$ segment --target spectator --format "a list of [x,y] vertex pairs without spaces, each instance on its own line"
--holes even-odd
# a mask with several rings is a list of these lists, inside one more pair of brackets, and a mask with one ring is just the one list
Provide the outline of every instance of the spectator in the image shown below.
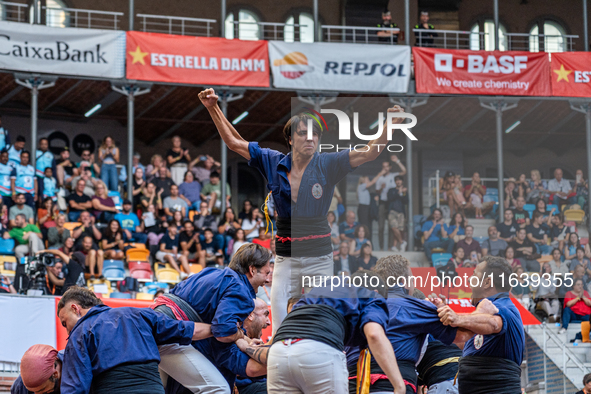
[[138,168],[142,169],[143,179],[146,180],[146,167],[140,162],[141,156],[137,151],[133,156],[132,167],[132,171],[135,175],[135,173]]
[[585,257],[584,250],[581,246],[576,249],[576,257],[570,261],[570,269],[573,273],[578,266],[582,266],[584,269],[586,278],[585,280],[586,284],[591,278],[591,260]]
[[253,207],[253,205],[251,201],[249,200],[245,200],[243,203],[243,208],[241,212],[239,214],[239,223],[242,224],[243,219],[249,216]]
[[208,228],[214,228],[216,225],[216,219],[214,215],[210,214],[209,208],[207,202],[202,201],[200,205],[200,210],[198,214],[194,216],[193,221],[197,230],[202,231]]
[[554,178],[548,182],[548,190],[550,193],[550,202],[559,206],[563,205],[567,203],[572,204],[576,203],[575,195],[571,196],[572,188],[570,182],[563,178],[563,174],[562,169],[556,168],[554,172]]
[[108,225],[105,229],[101,241],[101,247],[104,252],[104,258],[107,259],[119,260],[123,260],[125,257],[123,250],[124,249],[123,232],[121,227],[118,221],[112,218],[108,223]]
[[219,238],[214,237],[213,229],[207,228],[203,231],[204,239],[201,240],[200,263],[203,266],[212,265],[216,263],[221,266],[223,265],[223,256],[222,247],[219,241]]
[[432,248],[444,248],[447,253],[452,253],[454,245],[454,240],[449,238],[445,230],[444,222],[442,212],[440,209],[436,208],[423,225],[421,229],[424,239],[424,250],[428,260],[431,261]]
[[14,144],[7,148],[9,156],[9,161],[13,164],[20,164],[21,157],[20,159],[21,154],[25,147],[26,140],[25,137],[18,135]]
[[[74,250],[74,238],[70,237],[65,239],[64,243],[58,250],[62,251],[62,252],[68,254],[66,255],[72,256],[75,251]],[[84,265],[84,259],[81,259],[81,260]]]
[[447,181],[443,184],[446,190],[445,189],[444,195],[450,209],[450,214],[452,215],[456,212],[463,212],[465,207],[467,203],[464,197],[463,192],[463,187],[460,174],[455,175],[450,171],[446,174],[448,177]]
[[232,247],[231,256],[232,256],[237,252],[240,247],[248,243],[246,239],[245,233],[243,229],[239,228],[240,229],[237,229],[234,237],[234,241],[232,245]]
[[516,186],[516,182],[515,178],[511,177],[505,183],[505,199],[504,206],[510,208],[514,208],[516,205],[516,201],[517,197],[522,196],[523,198],[523,191],[520,192],[519,188]]
[[38,223],[41,229],[44,239],[47,239],[48,229],[56,226],[56,219],[60,209],[56,206],[51,198],[46,198],[43,202],[41,206],[37,211]]
[[51,198],[55,203],[57,200],[57,182],[53,175],[53,171],[52,167],[47,167],[44,172],[44,176],[39,179],[39,186],[42,191],[40,195],[43,199],[47,198]]
[[455,211],[455,200],[452,192],[450,192],[454,189],[455,181],[455,174],[451,171],[447,171],[444,175],[439,181],[439,188],[441,196],[440,202],[444,203],[446,200],[450,209],[450,213]]
[[166,166],[166,163],[160,154],[156,154],[151,157],[151,163],[146,168],[146,178],[148,182],[152,182],[156,178],[160,177],[160,169],[163,168],[165,169],[162,178],[171,177],[171,173]]
[[10,144],[10,135],[8,130],[2,126],[2,118],[0,114],[0,150],[5,150]]
[[[328,211],[333,211],[335,214],[337,222],[339,221],[339,216],[345,212],[344,206],[343,204],[343,200],[339,190],[338,187],[335,187],[334,191]],[[272,199],[272,195],[270,199],[271,201]]]
[[73,177],[79,174],[78,170],[75,166],[70,159],[70,153],[67,147],[64,147],[60,153],[60,158],[56,162],[57,178],[59,187],[62,188],[72,183]]
[[356,227],[354,234],[354,239],[351,241],[349,254],[355,257],[359,257],[361,252],[361,246],[371,241],[367,238],[368,232],[366,225],[360,225]]
[[529,182],[529,186],[526,190],[526,196],[525,200],[532,203],[541,198],[546,198],[547,196],[548,185],[547,182],[541,179],[541,176],[539,171],[535,169],[531,171],[531,181]]
[[72,286],[85,286],[86,282],[84,276],[84,268],[72,259],[65,253],[55,249],[53,250],[42,250],[38,253],[48,253],[54,255],[56,259],[56,264],[52,267],[47,267],[48,279],[51,284],[50,291],[54,296],[62,295]]
[[[388,217],[389,227],[393,236],[393,245],[391,250],[396,252],[401,251],[406,251],[407,242],[403,238],[403,234],[406,229],[405,213],[408,202],[407,188],[403,186],[403,177],[399,175],[395,177],[395,184],[396,186],[388,191],[389,211]],[[368,236],[371,237],[371,235],[368,231]]]
[[349,240],[350,241],[354,240],[356,228],[359,226],[359,223],[355,221],[355,213],[349,209],[346,214],[346,220],[339,225],[339,232],[341,241]]
[[551,227],[550,232],[551,246],[559,248],[561,250],[563,250],[564,245],[569,233],[571,232],[570,226],[565,226],[564,221],[563,213],[559,213],[551,217]]
[[99,148],[99,158],[102,163],[100,173],[102,182],[107,186],[109,191],[118,191],[118,174],[116,165],[119,163],[119,157],[120,153],[114,142],[113,138],[110,136],[106,136]]
[[170,167],[171,171],[171,176],[173,180],[176,185],[180,185],[183,181],[184,176],[187,171],[188,164],[191,162],[191,158],[188,149],[183,149],[181,146],[181,138],[178,136],[172,136],[172,142],[173,146],[166,154],[166,158],[167,162]]
[[465,208],[465,210],[474,210],[476,218],[481,218],[489,212],[491,211],[494,205],[494,202],[483,203],[483,197],[486,193],[486,187],[482,184],[480,176],[478,172],[475,172],[472,177],[471,184],[464,186],[464,196],[467,201]]
[[521,265],[513,267],[513,272],[517,281],[517,285],[512,288],[510,293],[520,302],[522,306],[528,310],[530,305],[531,290],[528,282],[526,282],[527,275],[525,275],[523,267]]
[[504,221],[496,224],[496,228],[498,232],[499,239],[503,240],[508,243],[513,241],[516,235],[519,226],[514,220],[514,215],[513,210],[507,208],[504,212]]
[[[389,208],[388,194],[389,190],[396,187],[395,177],[397,176],[406,174],[406,169],[396,155],[391,155],[390,160],[397,164],[400,169],[400,172],[391,172],[392,167],[390,161],[384,161],[382,164],[382,169],[378,176],[376,183],[376,191],[380,194],[380,199],[378,211],[378,239],[380,247],[380,250],[384,250],[384,226],[388,218]],[[388,234],[388,239],[389,241],[392,235]],[[389,225],[387,229],[391,229]],[[387,245],[388,249],[391,246]]]
[[[333,250],[338,250],[340,244],[339,227],[338,223],[336,221],[336,217],[333,211],[329,211],[327,215],[327,218],[328,224],[331,230],[331,241],[333,246]],[[359,213],[359,208],[358,211]]]
[[[542,199],[538,199],[535,204],[536,207],[532,214],[532,218],[534,213],[538,212],[542,215],[543,219],[543,225],[549,229],[550,225],[551,225],[550,216],[548,213],[546,202]],[[552,213],[552,215],[554,211],[554,207]]]
[[[177,226],[171,221],[168,224],[167,232],[162,237],[159,242],[159,250],[156,254],[156,259],[164,263],[169,263],[179,274],[182,280],[187,277],[187,272],[190,272],[190,268],[187,260],[179,251],[179,238]],[[185,271],[185,273],[181,271],[178,264],[179,262]]]
[[[555,279],[552,275],[552,270],[549,263],[544,263],[541,274],[541,278],[539,283],[532,282],[532,287],[536,292],[536,300],[537,308],[543,310],[548,316],[548,323],[555,323],[560,318],[561,306],[558,299],[557,290],[555,283]],[[543,275],[548,274],[550,275]]]
[[584,180],[583,176],[583,172],[580,168],[576,172],[576,177],[575,184],[573,188],[573,193],[575,193],[576,203],[577,204],[584,209],[588,203],[589,197],[589,187],[588,182]]
[[355,265],[354,261],[355,257],[349,255],[350,246],[350,242],[345,240],[340,243],[339,248],[339,253],[335,254],[334,261],[334,275],[342,275],[348,276],[352,273],[351,268]]
[[185,219],[181,212],[179,211],[174,211],[172,216],[171,220],[175,225],[176,226],[178,231],[180,232],[183,231],[183,224]]
[[16,247],[15,247],[14,252],[18,262],[20,262],[21,258],[28,254],[32,256],[36,255],[36,253],[44,248],[40,230],[37,226],[31,223],[27,223],[27,217],[23,214],[17,214],[15,220],[15,225],[10,231],[4,234],[4,238],[11,238],[15,240]]
[[171,186],[174,184],[173,180],[167,174],[168,170],[164,167],[160,167],[158,172],[158,176],[151,181],[156,185],[157,192],[163,200],[170,195]]
[[210,179],[210,175],[214,167],[219,167],[222,165],[220,163],[214,160],[211,156],[207,155],[200,155],[194,160],[190,163],[191,171],[195,175],[195,179],[202,184],[203,184]]
[[448,267],[450,268],[453,266],[454,269],[463,267],[466,260],[465,256],[465,252],[462,246],[456,246],[452,257],[448,262]]
[[179,189],[179,193],[181,198],[187,203],[188,209],[193,210],[198,210],[200,204],[201,184],[195,180],[193,173],[187,170],[184,177],[184,182],[180,184]]
[[164,199],[163,203],[164,211],[168,218],[172,217],[174,212],[176,211],[180,212],[182,217],[185,218],[187,215],[188,210],[188,206],[186,202],[179,196],[179,187],[175,184],[170,185],[170,195]]
[[108,196],[107,188],[102,180],[97,183],[96,190],[96,195],[92,197],[93,214],[99,223],[108,223],[112,221],[117,213],[119,212],[115,206],[115,202],[112,198]]
[[[457,243],[457,246],[461,246],[464,250],[467,257],[474,261],[480,261],[482,255],[482,251],[479,242],[473,239],[473,235],[474,229],[472,225],[467,225],[465,229],[465,238]],[[490,235],[491,228],[489,228],[489,233]],[[472,254],[476,253],[476,257]],[[496,227],[495,232],[496,234]]]
[[12,185],[13,189],[13,195],[20,193],[24,195],[25,197],[26,204],[35,210],[35,202],[37,201],[38,193],[38,185],[37,178],[35,174],[35,168],[29,164],[30,155],[28,151],[22,150],[20,163],[14,164],[14,171],[11,177],[14,180]]
[[577,233],[570,233],[568,237],[568,240],[566,244],[563,249],[564,253],[565,260],[569,260],[573,259],[576,255],[576,250],[581,247],[579,237]]
[[516,200],[516,206],[513,210],[513,217],[516,224],[521,228],[525,228],[530,225],[530,219],[529,212],[523,209],[526,200],[522,197],[518,197]]
[[53,153],[49,151],[49,143],[47,138],[40,138],[39,143],[38,149],[36,152],[36,175],[38,179],[38,195],[41,196],[44,194],[44,184],[43,180],[45,176],[45,172],[47,168],[50,168],[53,174],[55,171],[56,162]]
[[528,261],[535,261],[536,249],[534,243],[530,241],[526,234],[526,229],[520,228],[517,232],[515,239],[509,245],[514,249],[515,253],[515,257],[521,259],[526,260],[526,270],[536,272],[540,271],[539,262],[536,268],[535,264],[532,270],[532,266],[528,266]]
[[451,220],[449,226],[445,225],[444,227],[447,234],[449,238],[453,239],[456,243],[465,238],[465,227],[466,221],[464,217],[461,213],[458,212],[453,215]]
[[[221,196],[221,189],[220,176],[218,172],[211,172],[210,177],[210,183],[206,184],[202,189],[201,194],[201,200],[208,202],[210,212],[214,212],[214,208],[221,210],[225,209],[217,198]],[[231,197],[231,192],[229,183],[226,183],[226,207],[229,206],[229,202]]]
[[91,175],[94,179],[100,175],[100,166],[95,161],[94,154],[88,149],[84,149],[81,154],[82,159],[77,165],[80,174],[87,169],[91,171]]
[[118,221],[123,230],[124,240],[127,242],[136,242],[142,244],[146,244],[147,240],[147,234],[144,233],[144,223],[140,221],[136,213],[132,212],[132,203],[127,199],[123,201],[122,212],[117,213],[113,218]]
[[591,373],[587,373],[583,378],[583,382],[584,386],[582,390],[578,391],[576,394],[591,394]]
[[506,241],[499,238],[498,236],[498,232],[495,226],[490,226],[488,229],[488,239],[484,241],[481,247],[482,249],[482,255],[485,256],[489,255],[496,256],[504,257],[504,252],[508,245]]
[[35,215],[33,209],[29,206],[25,204],[25,196],[20,193],[15,196],[15,204],[10,208],[9,215],[9,221],[10,227],[16,227],[16,219],[17,215],[21,214],[25,216],[25,221],[30,224],[34,224]]
[[420,16],[420,23],[415,25],[414,29],[422,29],[419,32],[415,31],[414,34],[415,34],[416,46],[423,47],[434,47],[434,38],[439,36],[438,34],[428,30],[433,30],[435,29],[433,25],[428,23],[429,21],[429,15],[428,11],[421,11]]
[[144,192],[146,187],[146,183],[144,179],[144,173],[142,167],[135,167],[133,181],[133,188],[132,190],[133,198],[132,200],[134,209],[141,205],[141,198]]
[[[13,203],[12,196],[13,187],[12,186],[12,176],[14,168],[8,161],[8,153],[5,149],[0,152],[0,194],[2,197],[2,202],[7,208],[11,207]],[[0,132],[0,136],[2,135]]]
[[[368,230],[369,237],[371,238],[371,234],[373,234],[373,222],[370,209],[371,205],[371,195],[368,189],[375,184],[379,178],[379,174],[370,181],[368,176],[361,176],[358,183],[357,190],[358,205],[357,210],[357,218],[358,216],[361,224],[367,226]],[[334,247],[338,250],[338,242]],[[335,220],[336,222],[336,215]]]
[[[401,31],[386,30],[382,31],[378,31],[377,34],[378,40],[381,42],[391,42],[395,44],[398,42],[398,36]],[[385,10],[382,14],[382,22],[377,24],[377,28],[384,28],[388,29],[397,28],[397,24],[392,23],[392,19],[391,14],[389,10]]]
[[573,282],[573,286],[576,279],[580,279],[583,280],[584,287],[586,287],[587,283],[585,272],[585,268],[581,265],[578,265],[572,269],[571,270]]
[[90,212],[84,211],[80,214],[79,221],[82,225],[75,227],[72,233],[74,239],[76,240],[75,245],[75,249],[78,250],[80,249],[82,240],[86,236],[90,236],[93,242],[92,249],[94,250],[98,250],[98,244],[102,237],[102,233],[98,229],[95,224],[95,218],[88,213]]
[[265,248],[270,250],[271,238],[265,232],[262,228],[261,228],[258,236],[251,241],[254,243],[262,246]]
[[550,254],[551,248],[548,244],[548,231],[547,227],[543,225],[543,216],[539,211],[535,211],[533,215],[533,220],[532,224],[527,227],[527,237],[535,246],[538,254],[546,255]]
[[[183,230],[179,236],[179,244],[181,249],[181,253],[188,262],[190,261],[199,260],[199,252],[201,251],[201,247],[199,237],[199,233],[195,231],[195,226],[191,221],[187,220],[183,224]],[[202,268],[206,268],[203,265]]]
[[78,220],[82,212],[92,208],[93,204],[91,198],[84,193],[85,185],[85,181],[82,179],[80,179],[75,183],[76,187],[73,193],[68,196],[66,200],[69,207],[68,218],[70,222],[74,222]]
[[93,178],[91,172],[88,168],[86,168],[80,172],[78,176],[75,176],[72,180],[72,182],[75,186],[79,180],[83,180],[85,182],[84,193],[88,196],[92,198],[96,193],[96,186],[100,181],[100,179]]
[[253,208],[251,212],[251,217],[245,218],[242,222],[241,228],[245,231],[247,241],[252,242],[253,239],[258,237],[259,233],[259,229],[262,225],[262,218],[260,212],[258,208]]
[[[85,231],[82,236],[81,234],[79,245],[76,251],[73,255],[76,256],[80,256],[80,261],[84,261],[86,267],[89,267],[90,278],[91,280],[95,279],[95,267],[96,269],[96,274],[99,279],[103,279],[102,271],[104,259],[104,250],[99,250],[95,243],[96,237],[88,235]],[[87,218],[91,218],[89,214]],[[87,212],[82,217],[87,215]]]
[[[218,226],[218,233],[222,236],[224,240],[222,250],[223,248],[224,252],[229,245],[235,234],[237,229],[241,228],[240,224],[237,219],[232,208],[228,207],[219,221]],[[227,251],[227,255],[231,255],[231,250]]]
[[377,262],[377,258],[372,255],[372,245],[370,241],[368,241],[361,246],[361,247],[359,256],[352,261],[352,265],[351,267],[352,273],[362,270],[371,270],[375,266]]
[[523,264],[521,260],[515,257],[515,251],[513,247],[509,245],[504,251],[505,259],[511,266],[512,270],[513,269],[519,266],[523,266]]
[[148,237],[148,246],[156,246],[165,232],[167,224],[166,222],[161,220],[156,211],[154,204],[150,204],[143,214],[142,217],[144,223],[145,231]]
[[155,183],[149,182],[145,188],[143,194],[140,198],[141,206],[145,212],[150,205],[154,205],[158,212],[162,210],[162,204],[161,193],[163,192],[162,188],[159,192],[159,195],[156,191],[157,189]]
[[551,268],[554,275],[562,275],[562,279],[564,282],[566,278],[570,271],[566,263],[562,263],[562,254],[558,248],[553,249],[551,254],[553,259],[549,263]]
[[529,184],[524,173],[522,173],[518,178],[516,182],[516,186],[519,190],[520,187],[523,191],[523,193],[519,194],[525,197],[527,193],[527,189],[529,186]]
[[13,285],[8,277],[1,274],[0,275],[0,294],[4,293],[13,294],[17,294],[17,292]]
[[584,284],[582,279],[575,279],[572,289],[566,293],[564,300],[564,309],[562,313],[562,326],[558,333],[561,334],[567,330],[570,322],[574,322],[589,321],[591,313],[591,300],[589,294],[584,288]]
[[47,238],[48,242],[48,249],[58,249],[62,247],[65,243],[67,239],[71,237],[70,231],[64,227],[66,220],[66,216],[63,214],[58,214],[56,220],[56,225],[48,229],[48,234]]

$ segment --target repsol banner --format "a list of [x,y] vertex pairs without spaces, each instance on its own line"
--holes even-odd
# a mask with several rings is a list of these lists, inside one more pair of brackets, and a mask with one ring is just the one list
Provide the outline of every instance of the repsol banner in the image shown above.
[[117,32],[93,29],[57,28],[13,22],[0,22],[0,68],[5,69],[20,71],[112,78],[122,78],[125,74],[125,32]]
[[273,86],[279,88],[344,91],[391,93],[407,93],[411,71],[410,66],[410,47],[404,46],[366,45],[335,43],[287,43],[280,41],[269,41],[269,47],[270,65],[273,78]]

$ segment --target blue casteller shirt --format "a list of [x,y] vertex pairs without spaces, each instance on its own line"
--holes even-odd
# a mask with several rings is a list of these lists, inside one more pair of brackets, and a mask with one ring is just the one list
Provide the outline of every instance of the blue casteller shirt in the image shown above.
[[143,363],[153,361],[160,362],[158,346],[165,344],[178,343],[182,345],[190,345],[195,327],[193,322],[172,320],[163,314],[155,312],[149,308],[135,308],[131,307],[111,308],[105,304],[92,307],[85,316],[80,319],[71,331],[65,350],[65,362],[62,369],[61,394],[85,394],[89,393],[93,377],[103,372],[125,363]]
[[[476,335],[466,342],[463,351],[463,357],[470,356],[483,356],[503,358],[511,360],[521,366],[525,344],[525,339],[523,325],[519,312],[511,300],[508,293],[500,293],[496,295],[488,298],[499,310],[497,314],[502,318],[503,326],[499,333],[490,335]],[[475,338],[479,346],[477,350],[475,346]]]
[[[9,162],[5,164],[0,163],[0,195],[5,196],[11,196],[12,194],[11,178],[12,178],[14,171],[14,166]],[[16,177],[16,175],[13,176]]]
[[237,330],[237,323],[242,323],[254,309],[256,294],[246,275],[239,273],[227,267],[223,271],[216,268],[206,268],[199,273],[190,277],[177,285],[170,292],[188,302],[205,323],[211,324],[211,330],[214,337],[225,337],[235,334]]
[[[25,386],[20,375],[19,375],[17,379],[16,379],[11,387],[11,394],[33,394],[33,392],[29,391]],[[60,350],[62,351],[59,351],[57,356],[59,360],[63,363],[64,359],[64,350]]]
[[56,175],[56,170],[55,165],[56,165],[54,156],[50,151],[46,151],[36,150],[36,175],[41,178],[44,177],[44,173],[45,169],[49,167],[53,169],[53,174]]
[[6,148],[10,143],[10,139],[8,130],[3,127],[0,127],[0,150],[2,150]]
[[16,193],[30,194],[35,195],[35,169],[31,164],[24,166],[20,164],[16,164],[14,167],[14,176],[16,177],[15,186]]
[[9,158],[9,162],[13,163],[14,164],[20,164],[20,155],[23,150],[16,150],[14,147],[14,145],[11,145],[8,149]]

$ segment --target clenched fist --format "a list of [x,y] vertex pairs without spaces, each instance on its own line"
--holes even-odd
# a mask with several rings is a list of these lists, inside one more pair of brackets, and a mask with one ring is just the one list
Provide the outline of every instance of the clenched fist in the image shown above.
[[[402,113],[405,111],[398,105],[396,105],[388,109],[387,112],[391,113],[392,112]],[[395,118],[392,120],[393,124],[402,124],[405,118]]]
[[210,88],[209,88],[200,92],[198,96],[203,105],[207,108],[209,108],[213,107],[217,104],[218,98],[218,97],[215,93],[214,89]]
[[476,308],[476,312],[479,313],[494,315],[498,313],[499,311],[497,307],[489,300],[487,299],[483,299],[478,305]]

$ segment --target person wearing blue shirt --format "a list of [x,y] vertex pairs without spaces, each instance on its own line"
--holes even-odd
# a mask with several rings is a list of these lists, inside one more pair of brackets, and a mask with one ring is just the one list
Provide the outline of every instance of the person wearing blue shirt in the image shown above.
[[[43,195],[43,199],[47,198],[51,198],[54,202],[57,201],[57,182],[53,175],[53,171],[52,167],[46,167],[44,173],[44,177],[38,180],[39,184],[39,193]],[[44,186],[41,188],[41,184]]]
[[424,242],[424,251],[429,261],[431,261],[432,249],[437,248],[444,248],[449,255],[453,252],[454,243],[453,239],[449,238],[445,228],[446,226],[443,219],[443,215],[440,209],[436,208],[426,221],[422,226],[421,231],[423,232]]
[[135,213],[131,212],[132,204],[130,200],[127,199],[123,201],[122,212],[116,214],[114,218],[116,220],[120,223],[122,229],[123,229],[126,240],[140,243],[145,244],[147,240],[147,234],[143,234],[143,223],[141,223],[138,217]]
[[[312,116],[300,114],[293,117],[287,122],[283,130],[283,135],[290,151],[287,155],[275,150],[261,148],[256,142],[248,142],[242,138],[225,116],[217,103],[218,97],[212,88],[199,92],[199,98],[210,114],[221,137],[230,149],[248,160],[250,166],[258,169],[265,178],[274,201],[277,214],[276,254],[277,254],[272,291],[272,309],[273,329],[278,328],[286,314],[287,301],[292,296],[302,294],[301,277],[310,275],[321,277],[332,275],[334,262],[332,253],[331,230],[326,219],[336,184],[358,166],[376,159],[381,154],[380,145],[385,146],[388,141],[387,133],[383,133],[377,138],[367,143],[368,150],[344,150],[334,153],[318,154],[317,149],[322,129]],[[389,108],[387,112],[403,112],[400,107]],[[402,123],[403,118],[394,118],[394,123]],[[308,131],[308,124],[312,125],[313,130]]]
[[0,114],[0,150],[4,150],[9,144],[10,146],[10,136],[8,130],[2,126],[2,118]]
[[36,152],[36,161],[35,165],[36,169],[36,175],[38,179],[38,194],[43,195],[44,188],[44,184],[43,179],[45,175],[45,168],[52,168],[52,173],[56,173],[56,162],[53,153],[49,151],[49,143],[47,138],[41,138],[39,141],[39,148]]
[[9,155],[9,161],[13,164],[20,164],[20,158],[21,154],[24,149],[26,141],[25,137],[18,135],[15,142],[13,145],[8,145],[5,147],[8,151]]
[[503,257],[485,256],[475,269],[473,276],[478,279],[469,281],[472,291],[472,303],[477,307],[473,314],[458,314],[438,299],[433,300],[438,308],[439,315],[443,324],[472,331],[475,335],[465,343],[459,366],[458,379],[459,393],[492,393],[521,394],[521,364],[524,356],[525,340],[523,324],[520,314],[509,296],[510,287],[509,280],[512,273],[511,267]]
[[9,209],[14,204],[13,199],[13,184],[11,180],[12,178],[14,168],[9,162],[9,158],[8,153],[5,149],[0,152],[0,195],[2,199],[3,204]]
[[65,292],[57,306],[58,318],[69,334],[68,342],[66,346],[62,371],[61,394],[85,394],[92,390],[94,394],[164,393],[158,370],[159,355],[158,346],[173,343],[187,345],[196,340],[206,339],[212,335],[211,325],[189,321],[178,321],[148,308],[135,308],[131,307],[111,308],[105,305],[91,290],[75,286]]
[[26,197],[26,204],[30,206],[34,211],[35,207],[35,203],[38,197],[38,183],[37,178],[35,175],[35,170],[33,166],[29,164],[30,156],[29,151],[23,151],[21,154],[21,159],[20,164],[14,164],[14,171],[12,176],[14,180],[13,187],[13,195],[22,194]]
[[21,360],[20,368],[21,372],[11,387],[11,394],[25,394],[59,392],[59,388],[61,381],[62,368],[64,357],[64,351],[58,351],[51,346],[42,344],[38,344],[30,347],[24,354]]

